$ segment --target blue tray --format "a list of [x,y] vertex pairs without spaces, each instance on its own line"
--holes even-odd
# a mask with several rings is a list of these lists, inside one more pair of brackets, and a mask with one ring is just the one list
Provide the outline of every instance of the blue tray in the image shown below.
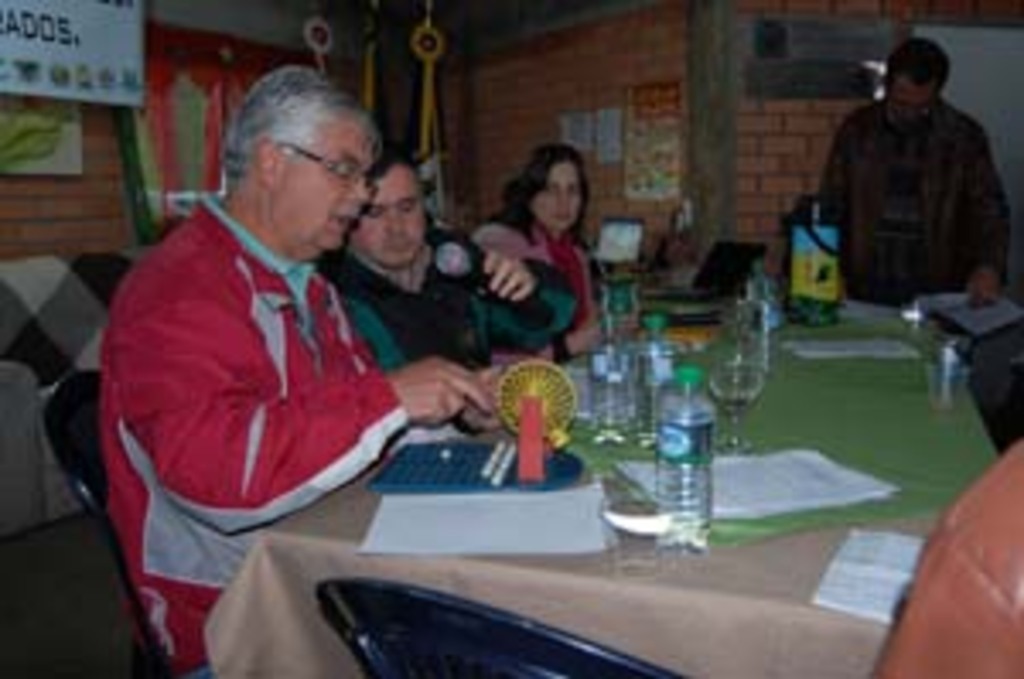
[[495,492],[512,490],[543,491],[567,487],[578,481],[583,471],[583,462],[572,453],[560,451],[549,456],[546,462],[545,482],[522,484],[517,481],[515,463],[502,484],[494,485],[480,473],[494,449],[494,444],[473,442],[407,444],[395,452],[370,482],[369,488],[380,493],[454,493]]

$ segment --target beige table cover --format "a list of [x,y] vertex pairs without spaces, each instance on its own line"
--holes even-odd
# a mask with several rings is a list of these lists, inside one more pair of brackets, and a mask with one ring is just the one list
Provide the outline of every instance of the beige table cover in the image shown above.
[[[217,606],[206,630],[211,661],[218,677],[319,678],[357,677],[361,674],[341,642],[319,614],[314,593],[315,582],[327,577],[370,576],[411,582],[445,590],[527,615],[695,677],[804,677],[822,679],[868,676],[887,629],[882,625],[812,606],[810,601],[828,561],[846,534],[838,529],[791,535],[739,547],[718,547],[708,556],[682,559],[672,568],[649,573],[623,573],[614,551],[592,556],[508,558],[450,558],[359,555],[358,547],[378,498],[361,486],[353,486],[266,531]],[[877,524],[873,527],[923,533],[930,522],[920,519]]]
[[[266,530],[216,608],[207,628],[209,653],[218,677],[326,678],[359,676],[352,660],[319,614],[314,594],[315,582],[330,577],[373,576],[431,586],[516,611],[693,676],[719,679],[776,677],[821,679],[869,676],[887,627],[811,605],[812,597],[829,560],[852,526],[925,534],[934,516],[995,459],[974,407],[964,402],[951,412],[933,413],[928,404],[922,361],[800,361],[781,351],[776,357],[766,394],[747,421],[747,435],[769,450],[796,446],[818,448],[840,462],[898,485],[902,491],[890,501],[748,522],[717,522],[717,543],[709,556],[684,559],[670,572],[624,575],[614,552],[586,557],[477,558],[364,556],[357,551],[378,499],[359,484],[336,492],[314,506]],[[788,337],[816,339],[890,336],[914,342],[902,326],[843,325],[824,329],[787,328]],[[585,450],[588,466],[599,471],[619,457],[622,451]]]

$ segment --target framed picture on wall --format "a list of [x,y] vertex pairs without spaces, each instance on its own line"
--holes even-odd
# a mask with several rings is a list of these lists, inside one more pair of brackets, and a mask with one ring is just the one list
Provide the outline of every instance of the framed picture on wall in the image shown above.
[[682,114],[680,82],[673,81],[629,87],[625,128],[625,156],[624,160],[625,196],[628,200],[641,201],[679,200],[680,195]]
[[81,175],[83,170],[81,113],[79,105],[75,102],[20,96],[0,96],[0,174],[17,175]]

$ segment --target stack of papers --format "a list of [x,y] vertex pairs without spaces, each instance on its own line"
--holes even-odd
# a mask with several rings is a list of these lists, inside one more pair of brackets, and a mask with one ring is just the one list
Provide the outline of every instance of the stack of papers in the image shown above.
[[[713,497],[713,515],[720,519],[751,519],[795,512],[840,506],[887,498],[899,491],[897,487],[866,474],[837,464],[820,453],[812,450],[790,450],[766,455],[716,458],[713,463],[714,490]],[[655,466],[649,462],[625,462],[618,465],[626,475],[653,496],[655,485]]]
[[864,358],[887,359],[914,359],[919,357],[919,352],[912,346],[902,341],[882,338],[831,340],[790,340],[782,343],[783,348],[804,359],[841,359]]
[[817,605],[887,624],[891,623],[895,611],[912,580],[923,542],[920,538],[894,533],[852,530],[830,563],[812,600]]
[[453,494],[384,495],[360,551],[379,554],[563,554],[600,552],[606,548],[607,534],[600,515],[603,493],[599,485],[588,485],[560,491]]

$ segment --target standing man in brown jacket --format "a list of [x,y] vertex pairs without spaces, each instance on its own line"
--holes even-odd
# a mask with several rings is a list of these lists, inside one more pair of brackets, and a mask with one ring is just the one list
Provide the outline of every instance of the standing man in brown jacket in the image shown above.
[[847,117],[837,133],[821,183],[821,196],[843,205],[842,261],[848,296],[857,299],[892,305],[906,304],[920,293],[966,289],[975,301],[989,301],[1000,294],[1005,273],[1009,220],[1008,206],[983,128],[973,119],[944,102],[940,95],[949,73],[949,60],[943,50],[931,40],[912,38],[901,44],[886,60],[885,98],[856,110]]

